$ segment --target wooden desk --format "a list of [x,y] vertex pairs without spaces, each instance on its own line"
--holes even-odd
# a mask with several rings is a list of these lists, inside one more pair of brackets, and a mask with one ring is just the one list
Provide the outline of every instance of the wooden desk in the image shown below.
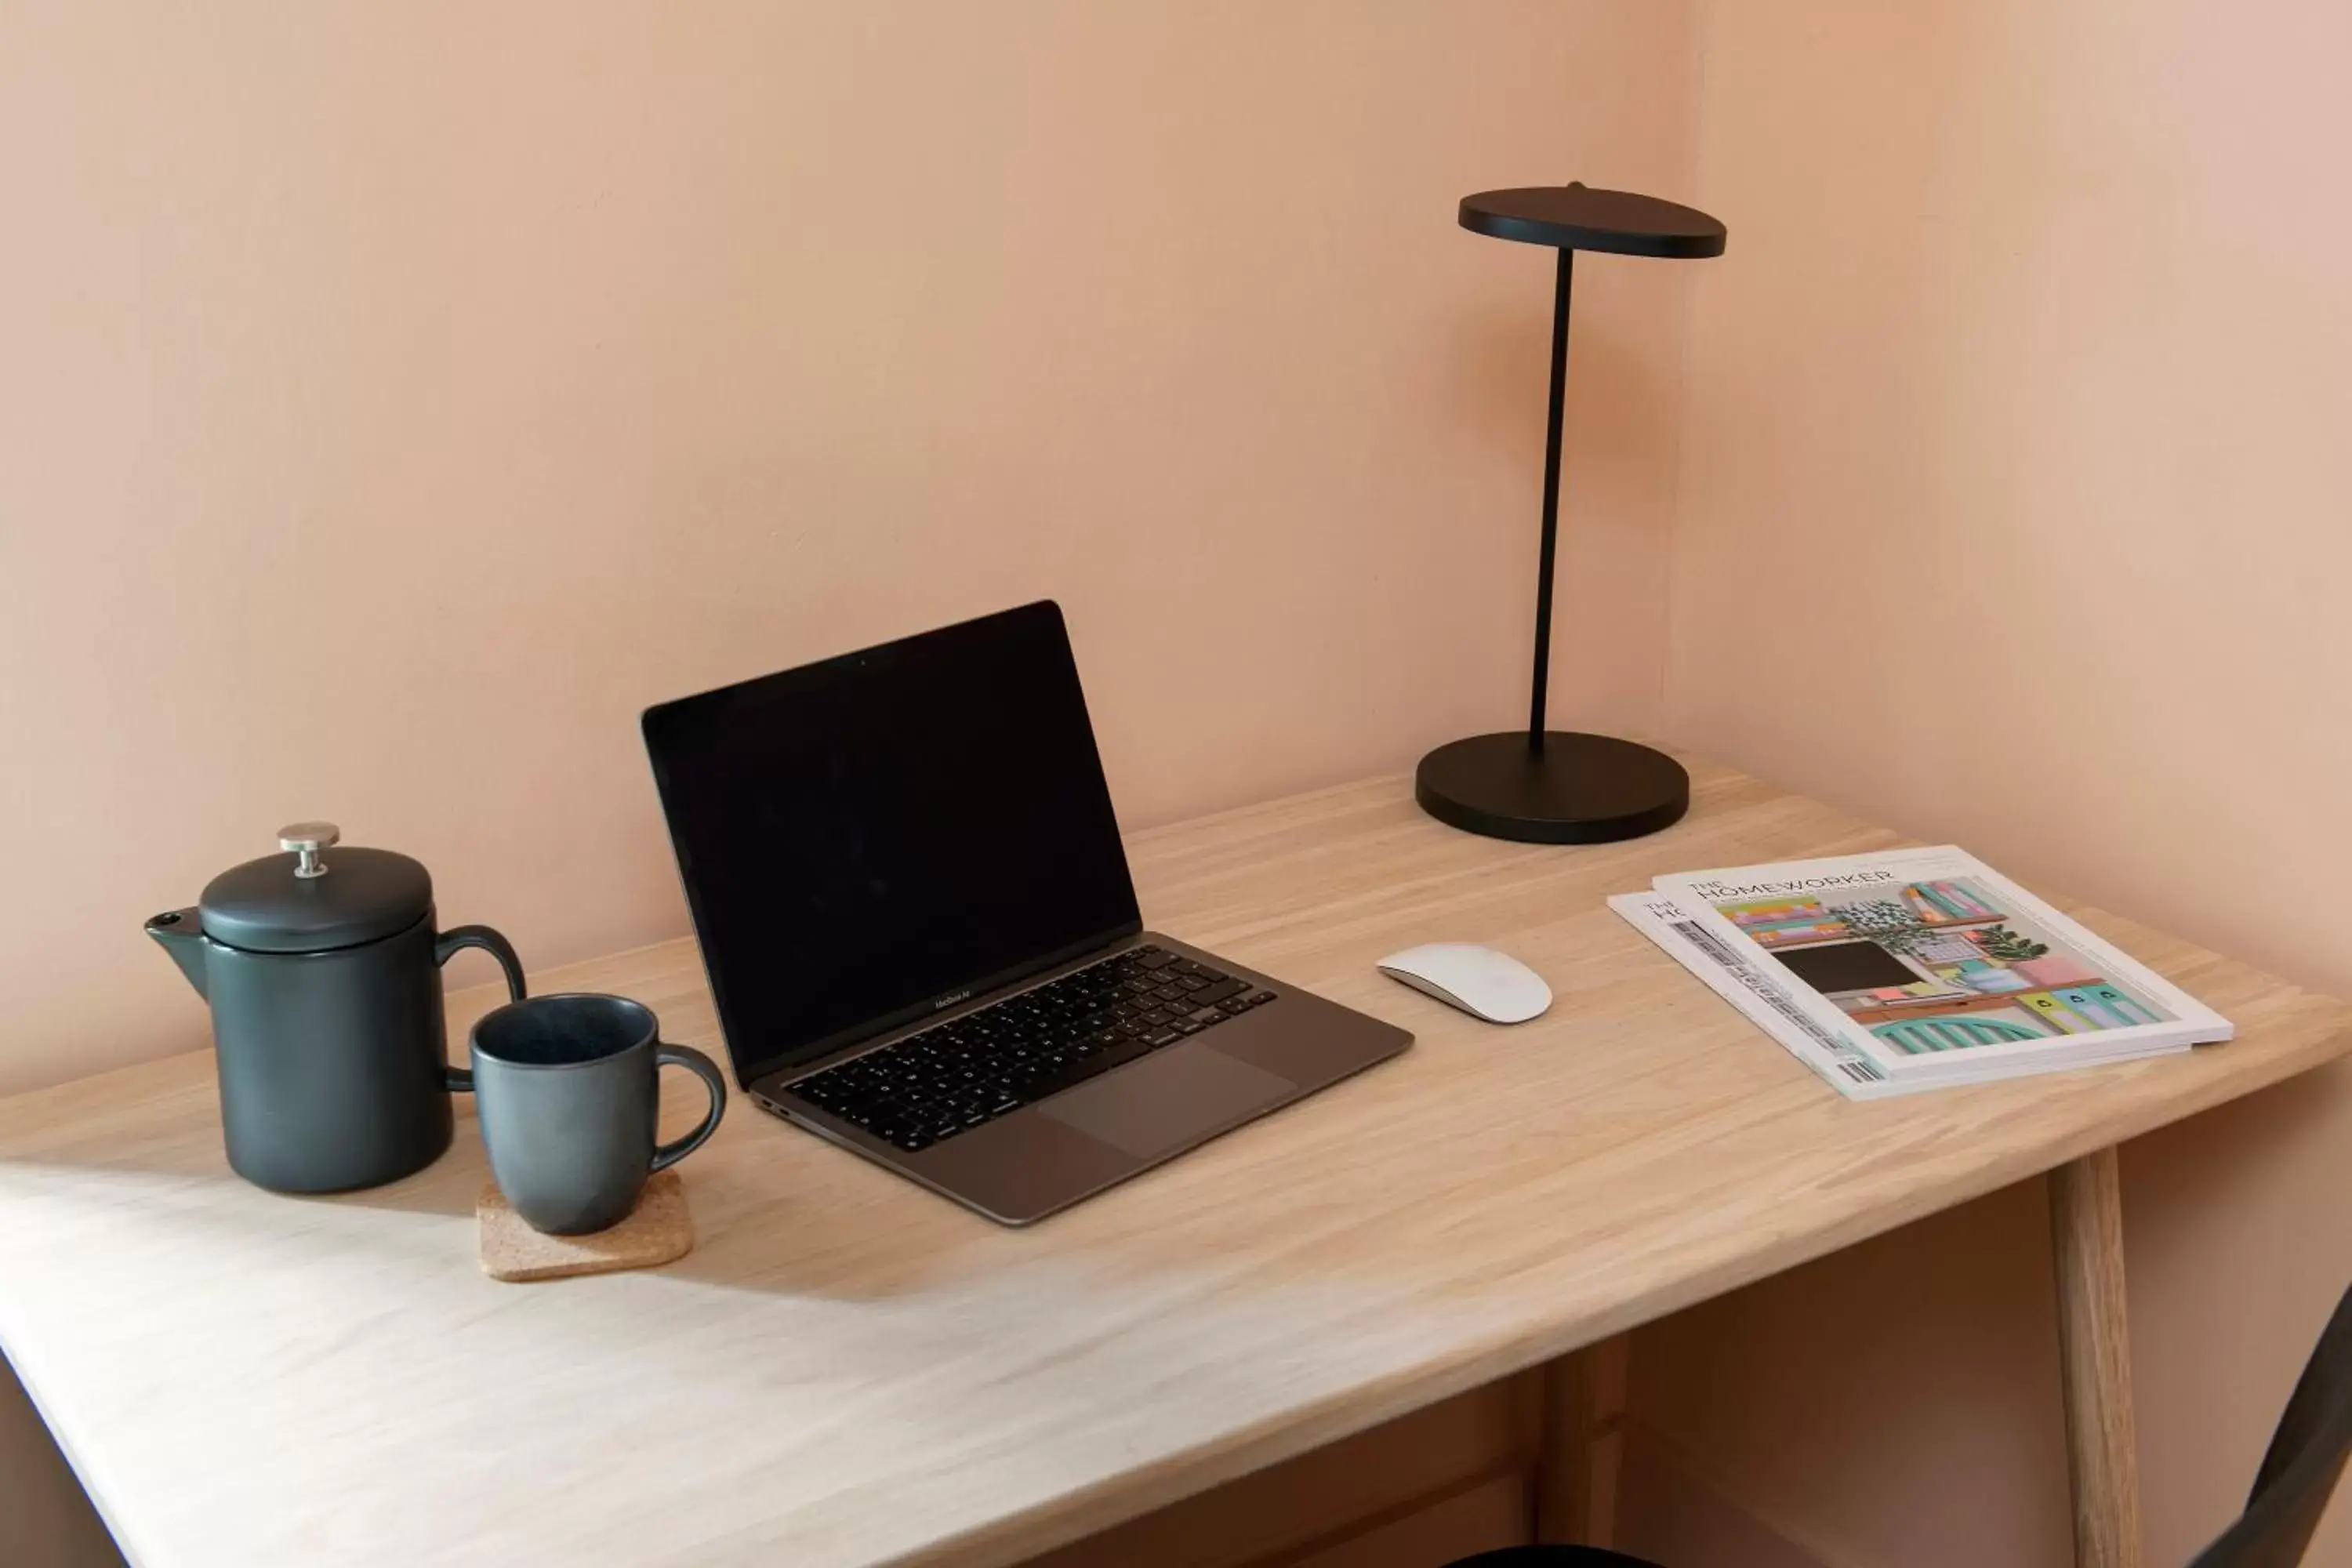
[[[1612,847],[1549,849],[1467,837],[1420,815],[1403,780],[1378,780],[1136,836],[1133,859],[1150,922],[1414,1029],[1406,1056],[1027,1232],[1003,1231],[739,1103],[712,1145],[685,1165],[702,1245],[669,1270],[540,1286],[496,1285],[477,1271],[472,1204],[485,1167],[470,1128],[436,1168],[398,1186],[328,1201],[275,1198],[231,1178],[220,1152],[208,1055],[192,1055],[0,1102],[0,1339],[132,1560],[147,1568],[278,1563],[1003,1564],[2034,1173],[2078,1161],[2055,1187],[2087,1560],[2129,1563],[2130,1449],[2111,1144],[2317,1065],[2352,1045],[2352,1009],[2105,914],[2084,919],[2237,1021],[2236,1042],[2184,1058],[1868,1104],[1844,1102],[1602,907],[1660,871],[1888,847],[1894,836],[1723,770],[1699,766],[1692,817],[1661,837]],[[1510,1031],[1481,1026],[1373,973],[1377,954],[1435,937],[1495,941],[1545,973],[1559,998],[1546,1018]],[[719,1047],[694,950],[681,942],[539,976],[539,985],[620,989],[657,1007],[673,1039]],[[1574,1361],[1555,1383],[1561,1411],[1591,1408],[1596,1384]],[[1552,1496],[1573,1508],[1582,1488],[1570,1425]],[[490,998],[458,997],[456,1029]]]

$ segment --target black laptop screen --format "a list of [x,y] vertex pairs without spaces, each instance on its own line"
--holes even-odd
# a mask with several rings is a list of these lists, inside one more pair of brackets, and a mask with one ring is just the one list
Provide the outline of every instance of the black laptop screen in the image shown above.
[[743,1083],[949,1005],[963,992],[1001,983],[1140,929],[1138,908],[1060,611],[1045,602],[653,708],[643,716],[645,735],[736,1072]]

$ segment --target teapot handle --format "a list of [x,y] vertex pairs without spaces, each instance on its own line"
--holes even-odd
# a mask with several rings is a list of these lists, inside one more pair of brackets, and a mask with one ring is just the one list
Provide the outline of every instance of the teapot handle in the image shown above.
[[[525,979],[520,960],[510,944],[499,931],[483,924],[456,927],[436,936],[435,946],[435,964],[444,964],[456,953],[473,947],[489,952],[498,962],[505,976],[511,1001],[522,1001],[526,995]],[[445,1065],[446,1087],[456,1092],[473,1089],[472,1073],[467,1069]]]

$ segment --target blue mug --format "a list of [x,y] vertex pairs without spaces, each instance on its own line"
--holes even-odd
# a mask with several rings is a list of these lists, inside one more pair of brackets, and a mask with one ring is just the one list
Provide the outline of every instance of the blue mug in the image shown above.
[[[650,1175],[678,1162],[707,1141],[721,1121],[727,1095],[719,1070],[706,1054],[660,1041],[656,1016],[639,1002],[606,994],[557,994],[509,1003],[477,1021],[468,1037],[478,1122],[494,1177],[510,1206],[535,1230],[562,1236],[606,1229],[630,1214]],[[656,1142],[659,1068],[667,1064],[685,1067],[701,1078],[709,1093],[709,1112],[692,1131],[667,1144]]]

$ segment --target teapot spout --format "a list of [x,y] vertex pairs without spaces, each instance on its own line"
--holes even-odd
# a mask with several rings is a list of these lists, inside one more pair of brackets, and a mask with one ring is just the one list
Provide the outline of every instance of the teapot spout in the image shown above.
[[206,951],[210,944],[203,932],[195,907],[159,914],[150,919],[143,929],[173,960],[200,996],[208,996],[206,978]]

